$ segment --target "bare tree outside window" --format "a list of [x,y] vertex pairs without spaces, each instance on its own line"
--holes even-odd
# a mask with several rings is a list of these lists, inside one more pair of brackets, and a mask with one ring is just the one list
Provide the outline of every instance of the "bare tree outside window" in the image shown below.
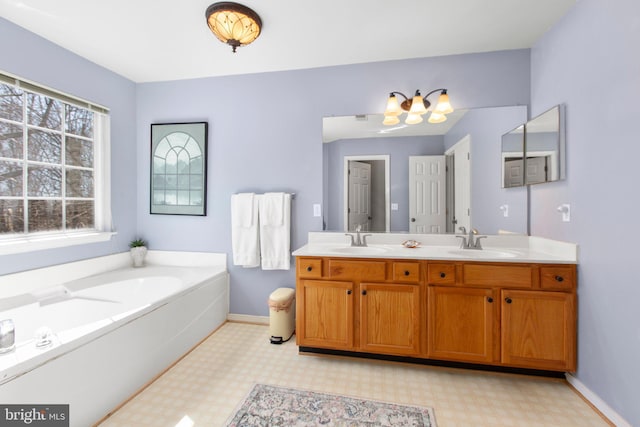
[[11,85],[0,83],[0,235],[85,229],[93,229],[95,225],[95,196],[94,161],[95,150],[94,131],[94,112],[41,94],[19,89]]

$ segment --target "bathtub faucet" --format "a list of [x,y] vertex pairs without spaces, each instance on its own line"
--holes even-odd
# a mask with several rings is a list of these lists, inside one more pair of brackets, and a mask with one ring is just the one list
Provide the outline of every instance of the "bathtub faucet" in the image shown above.
[[12,351],[15,347],[15,327],[14,323],[12,319],[6,319],[1,321],[0,322],[0,353],[6,353]]

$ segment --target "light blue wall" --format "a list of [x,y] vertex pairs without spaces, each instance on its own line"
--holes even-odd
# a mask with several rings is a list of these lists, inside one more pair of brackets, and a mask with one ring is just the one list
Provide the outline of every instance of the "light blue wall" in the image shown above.
[[344,230],[344,156],[365,155],[389,155],[390,203],[398,203],[398,211],[391,211],[390,226],[390,232],[409,232],[409,156],[428,155],[444,155],[444,143],[442,135],[422,137],[369,138],[342,140],[322,145],[326,152],[328,165],[325,190],[328,195],[325,207],[325,219],[328,230]]
[[[148,240],[152,249],[162,249],[231,252],[230,219],[230,198],[233,193],[244,191],[289,191],[297,193],[293,204],[292,247],[297,248],[306,242],[308,232],[322,230],[322,219],[312,217],[312,204],[323,202],[323,154],[321,137],[323,116],[370,113],[383,111],[389,90],[408,92],[446,86],[455,108],[468,108],[529,103],[530,65],[528,49],[477,54],[353,65],[293,71],[141,84],[137,88],[137,144],[139,164],[138,175],[137,229]],[[209,121],[209,158],[208,215],[204,217],[149,215],[149,126],[152,122]],[[265,271],[230,267],[231,283],[231,313],[267,316],[268,312],[266,301],[273,290],[281,286],[295,286],[295,271]]]
[[41,251],[33,253],[0,256],[0,275],[30,269],[125,251],[136,230],[136,172],[139,166],[136,157],[135,84],[130,81],[64,49],[0,17],[0,38],[4,47],[0,56],[0,69],[4,71],[55,89],[108,107],[111,111],[112,214],[114,226],[118,234],[108,242]]
[[[527,209],[526,188],[502,188],[501,136],[526,121],[527,113],[527,106],[508,106],[504,107],[472,109],[445,135],[444,145],[446,151],[468,134],[471,139],[470,147],[471,161],[471,226],[478,229],[480,233],[495,234],[502,230],[523,234],[527,234]],[[499,208],[502,205],[509,205],[509,217],[505,218]]]
[[[549,237],[578,243],[580,252],[578,298],[578,379],[604,400],[632,425],[640,426],[640,309],[640,284],[638,270],[637,214],[640,210],[640,192],[637,185],[640,181],[638,130],[640,87],[640,3],[636,0],[618,0],[611,2],[596,0],[581,0],[532,50],[531,116],[535,116],[557,104],[566,104],[567,181],[531,187],[531,230],[534,235]],[[555,208],[562,203],[571,203],[571,223],[564,223]]]

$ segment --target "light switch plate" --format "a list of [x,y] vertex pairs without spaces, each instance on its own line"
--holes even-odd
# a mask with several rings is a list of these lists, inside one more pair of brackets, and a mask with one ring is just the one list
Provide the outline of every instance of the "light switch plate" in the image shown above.
[[398,209],[398,203],[392,203],[391,206],[391,210],[393,211],[397,211]]
[[322,213],[321,212],[321,204],[313,204],[313,216],[316,217],[321,217]]

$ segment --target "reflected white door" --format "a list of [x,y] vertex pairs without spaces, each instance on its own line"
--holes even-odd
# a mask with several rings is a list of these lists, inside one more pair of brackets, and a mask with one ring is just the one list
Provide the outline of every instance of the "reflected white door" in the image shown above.
[[444,233],[446,228],[445,184],[446,180],[445,171],[445,156],[409,156],[409,231],[413,233]]
[[369,231],[371,228],[371,164],[354,161],[349,161],[348,193],[348,231],[354,231],[359,224],[362,231]]
[[506,159],[504,162],[504,187],[507,188],[516,187],[524,185],[524,162],[522,158],[518,158],[516,159]]
[[455,206],[454,206],[456,225],[456,233],[459,227],[464,227],[468,231],[471,227],[471,169],[470,146],[470,137],[468,134],[453,146],[455,179],[454,180]]
[[546,156],[541,156],[537,157],[527,157],[526,172],[526,184],[533,184],[542,183],[548,181],[547,173],[548,169]]

